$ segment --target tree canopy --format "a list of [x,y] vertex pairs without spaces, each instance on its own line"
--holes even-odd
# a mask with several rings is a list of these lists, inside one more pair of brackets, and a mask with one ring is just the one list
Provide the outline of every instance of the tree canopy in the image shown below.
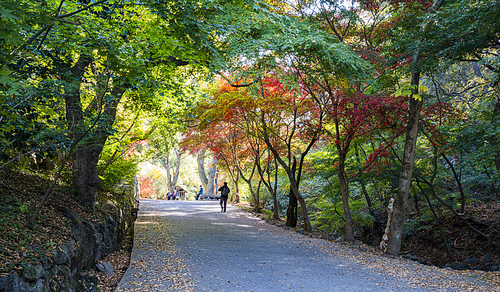
[[[498,203],[500,160],[499,134],[500,88],[499,81],[500,1],[435,0],[289,1],[226,0],[178,1],[150,0],[141,1],[121,0],[82,1],[68,0],[6,0],[0,3],[0,132],[2,168],[31,158],[51,164],[55,183],[68,169],[81,205],[93,210],[98,193],[113,188],[121,179],[135,177],[141,158],[163,166],[168,173],[168,191],[174,191],[184,157],[197,153],[200,182],[192,182],[194,189],[200,184],[213,194],[218,176],[231,179],[236,200],[250,200],[256,213],[271,210],[276,221],[285,216],[287,227],[302,227],[307,234],[319,229],[340,234],[348,241],[369,237],[390,254],[398,255],[404,240],[422,231],[413,225],[438,226],[433,243],[439,249],[447,248],[444,258],[455,259],[450,240],[451,233],[441,226],[444,217],[456,220],[490,242],[495,237],[471,224],[472,202]],[[212,159],[208,177],[204,170],[205,156]],[[44,194],[50,196],[51,186]]]

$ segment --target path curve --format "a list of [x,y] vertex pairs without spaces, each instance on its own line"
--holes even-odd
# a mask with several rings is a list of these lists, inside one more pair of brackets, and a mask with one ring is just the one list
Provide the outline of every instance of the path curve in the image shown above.
[[500,291],[500,287],[481,281],[478,276],[468,277],[454,272],[418,264],[403,259],[382,257],[324,240],[311,238],[267,223],[229,204],[227,213],[221,213],[217,202],[191,201],[141,200],[139,214],[135,225],[134,246],[129,267],[115,291],[305,291]]

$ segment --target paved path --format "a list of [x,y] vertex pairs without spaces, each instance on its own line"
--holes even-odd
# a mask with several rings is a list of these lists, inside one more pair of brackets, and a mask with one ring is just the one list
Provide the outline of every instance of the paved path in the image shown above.
[[285,230],[269,224],[231,205],[226,213],[221,213],[217,202],[195,201],[167,201],[141,200],[139,214],[135,227],[134,247],[129,268],[122,279],[116,291],[500,291],[499,287],[488,286],[477,278],[458,275],[454,272],[416,264],[406,260],[386,258],[334,243],[301,235],[291,230]]

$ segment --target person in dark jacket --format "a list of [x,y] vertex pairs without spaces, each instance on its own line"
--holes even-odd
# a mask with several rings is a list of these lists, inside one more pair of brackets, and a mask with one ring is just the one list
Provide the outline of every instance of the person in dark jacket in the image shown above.
[[202,185],[200,185],[200,189],[197,195],[196,196],[196,200],[199,200],[199,198],[202,194],[203,196],[203,190],[204,192]]
[[220,204],[221,206],[221,212],[226,212],[226,208],[227,204],[228,196],[230,192],[230,190],[228,186],[227,187],[227,182],[224,182],[224,185],[217,190],[221,192]]

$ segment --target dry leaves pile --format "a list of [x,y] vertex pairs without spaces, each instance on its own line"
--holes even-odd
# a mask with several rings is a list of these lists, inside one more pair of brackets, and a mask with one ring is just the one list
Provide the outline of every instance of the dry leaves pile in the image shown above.
[[93,215],[86,211],[68,194],[72,193],[70,187],[62,183],[55,186],[52,194],[41,209],[33,230],[29,228],[29,223],[35,209],[41,201],[45,191],[51,182],[49,178],[45,178],[40,175],[36,175],[25,172],[6,169],[0,169],[0,235],[0,276],[7,276],[10,271],[15,271],[19,273],[22,269],[22,265],[28,262],[38,261],[43,258],[51,255],[51,251],[58,246],[63,244],[72,239],[72,233],[69,227],[69,220],[58,211],[58,207],[65,206],[75,211],[83,217],[90,221],[94,221]]
[[130,265],[130,281],[126,284],[124,288],[119,287],[116,291],[186,291],[195,291],[195,282],[188,270],[185,261],[180,257],[180,253],[173,244],[170,234],[171,226],[165,218],[153,213],[148,214],[152,216],[140,216],[136,222],[136,233],[134,241],[134,251],[131,258]]

